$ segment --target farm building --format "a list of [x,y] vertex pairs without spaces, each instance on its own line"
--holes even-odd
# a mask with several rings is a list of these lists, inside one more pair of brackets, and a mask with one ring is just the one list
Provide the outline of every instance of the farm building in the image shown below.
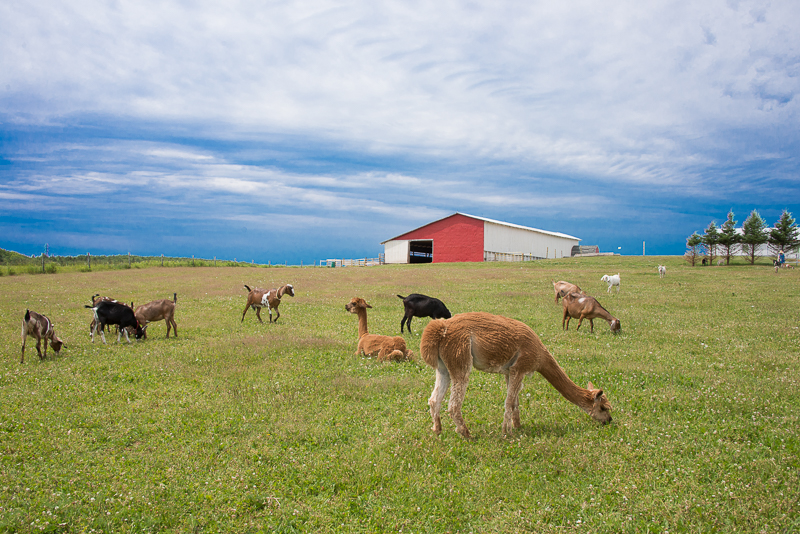
[[574,246],[579,245],[580,239],[566,234],[542,230],[460,213],[456,213],[383,242],[386,263],[427,263],[501,261],[519,261],[570,256]]

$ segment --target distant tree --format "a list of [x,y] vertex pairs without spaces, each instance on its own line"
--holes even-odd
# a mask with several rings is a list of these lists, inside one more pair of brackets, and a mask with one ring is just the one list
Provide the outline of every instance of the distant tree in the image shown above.
[[800,236],[797,235],[800,231],[795,223],[795,220],[788,211],[784,210],[780,218],[775,225],[769,232],[768,241],[771,253],[777,257],[778,253],[782,250],[786,253],[796,249],[800,243]]
[[758,254],[758,250],[759,246],[767,243],[768,237],[765,230],[766,224],[765,220],[754,209],[744,222],[742,227],[743,233],[741,237],[741,247],[748,261],[753,265]]
[[699,255],[699,249],[702,244],[702,238],[696,231],[690,236],[688,237],[686,242],[687,250],[685,254],[685,258],[690,264],[695,267],[697,259]]
[[726,222],[721,225],[718,242],[720,250],[720,256],[726,258],[726,265],[729,265],[731,256],[735,254],[739,246],[740,236],[736,231],[735,225],[737,221],[733,219],[734,215],[731,209],[728,214]]
[[704,249],[709,265],[711,265],[714,259],[719,241],[719,232],[714,221],[712,221],[707,228],[706,228],[702,237],[702,246]]

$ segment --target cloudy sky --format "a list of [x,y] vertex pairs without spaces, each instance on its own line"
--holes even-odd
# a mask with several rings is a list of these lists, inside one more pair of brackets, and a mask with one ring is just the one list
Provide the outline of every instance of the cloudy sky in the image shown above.
[[800,2],[613,0],[433,2],[299,0],[203,2],[100,0],[60,1],[0,2],[0,247],[40,255],[46,242],[53,254],[159,254],[297,263],[328,258],[378,256],[385,240],[456,211],[573,235],[602,250],[641,255],[643,240],[649,254],[683,254],[686,237],[733,211],[740,224],[754,208],[772,225],[785,208],[800,217],[800,31]]

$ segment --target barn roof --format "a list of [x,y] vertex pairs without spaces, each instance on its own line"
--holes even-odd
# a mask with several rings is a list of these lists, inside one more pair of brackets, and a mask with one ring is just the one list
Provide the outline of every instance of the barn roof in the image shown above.
[[403,233],[381,243],[382,244],[395,240],[407,234],[448,218],[458,215],[499,225],[535,232],[555,237],[580,241],[581,239],[567,234],[543,230],[539,229],[491,219],[467,214],[461,212],[457,212],[447,216],[425,224],[421,226]]

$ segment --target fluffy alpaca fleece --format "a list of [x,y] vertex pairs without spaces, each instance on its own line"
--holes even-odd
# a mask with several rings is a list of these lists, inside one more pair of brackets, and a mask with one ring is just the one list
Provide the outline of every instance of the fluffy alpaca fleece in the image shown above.
[[526,374],[538,372],[569,401],[579,407],[600,423],[611,422],[611,406],[602,390],[594,387],[590,381],[586,390],[572,382],[530,327],[519,321],[504,317],[481,312],[474,312],[456,315],[450,319],[433,320],[425,327],[420,344],[421,358],[436,371],[436,381],[429,403],[435,433],[441,433],[440,409],[447,390],[452,382],[448,411],[456,425],[457,432],[466,438],[471,437],[461,411],[472,367],[485,372],[502,374],[506,376],[507,392],[502,430],[508,434],[521,425],[519,407],[519,394]]
[[346,311],[357,315],[359,332],[358,343],[356,355],[377,356],[377,360],[382,362],[391,361],[411,361],[413,357],[413,352],[407,349],[405,341],[402,337],[369,334],[367,326],[367,314],[366,309],[371,307],[363,298],[353,297],[349,303],[345,305]]

